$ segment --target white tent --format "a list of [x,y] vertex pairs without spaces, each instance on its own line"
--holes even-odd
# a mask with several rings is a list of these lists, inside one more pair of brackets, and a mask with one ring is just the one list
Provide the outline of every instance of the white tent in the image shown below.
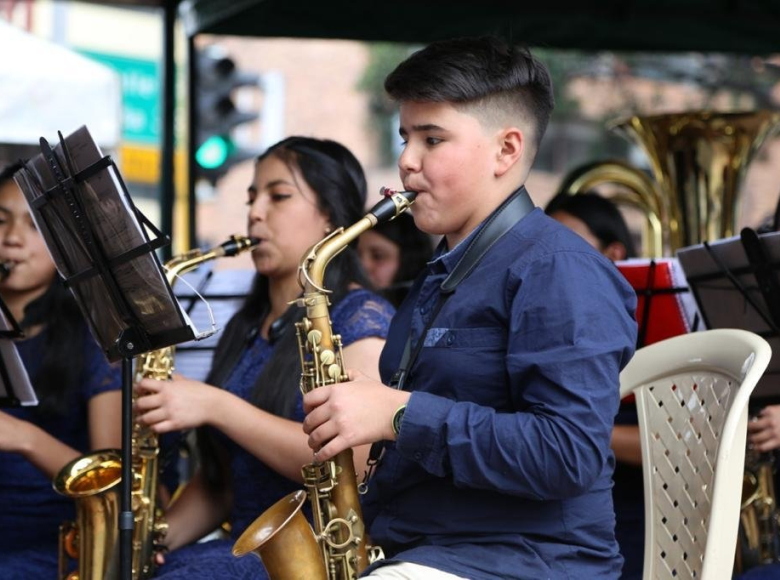
[[94,139],[104,148],[113,148],[118,145],[121,135],[121,80],[114,71],[72,51],[29,34],[0,19],[0,95],[0,144],[37,145],[41,136],[55,143],[58,130],[67,135],[82,125],[86,125]]

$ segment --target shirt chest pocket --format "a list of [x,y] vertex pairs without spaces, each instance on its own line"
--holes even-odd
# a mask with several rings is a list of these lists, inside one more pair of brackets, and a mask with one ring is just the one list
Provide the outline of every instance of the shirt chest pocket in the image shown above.
[[506,347],[506,334],[503,329],[494,327],[481,327],[477,328],[432,328],[427,331],[424,348],[471,349],[491,351],[504,351]]
[[436,385],[435,389],[440,395],[457,400],[469,400],[496,408],[504,406],[505,390],[505,361],[507,338],[504,329],[493,327],[481,327],[479,328],[431,328],[426,335],[425,343],[420,356],[421,364],[417,372],[430,376],[423,380],[423,384]]

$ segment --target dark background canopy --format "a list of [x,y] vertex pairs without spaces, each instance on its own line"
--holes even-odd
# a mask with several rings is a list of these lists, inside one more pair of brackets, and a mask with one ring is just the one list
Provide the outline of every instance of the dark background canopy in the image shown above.
[[495,33],[534,46],[561,48],[658,51],[709,51],[760,54],[780,52],[780,0],[632,0],[530,1],[396,0],[187,0],[179,7],[188,35],[203,33],[248,36],[332,38],[413,42],[422,43],[441,38]]

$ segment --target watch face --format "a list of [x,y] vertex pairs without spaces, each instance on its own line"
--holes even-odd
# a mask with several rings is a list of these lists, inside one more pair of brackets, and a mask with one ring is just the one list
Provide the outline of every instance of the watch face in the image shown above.
[[392,428],[395,435],[398,435],[399,433],[402,421],[406,406],[404,404],[396,411],[393,417],[392,422]]

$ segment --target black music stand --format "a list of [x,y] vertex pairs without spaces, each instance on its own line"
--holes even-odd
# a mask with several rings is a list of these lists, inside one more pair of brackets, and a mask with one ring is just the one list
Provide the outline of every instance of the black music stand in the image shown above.
[[[118,521],[120,542],[120,578],[130,580],[132,570],[132,541],[134,520],[131,506],[132,476],[132,363],[134,356],[196,338],[195,330],[175,298],[154,250],[170,242],[134,206],[116,166],[109,156],[103,156],[85,126],[65,138],[59,135],[59,144],[52,148],[45,139],[41,139],[41,154],[31,159],[14,177],[25,195],[35,222],[61,275],[72,292],[95,338],[111,361],[122,360],[122,471],[120,512]],[[144,226],[154,233],[154,239],[150,239]]]
[[20,358],[13,339],[22,337],[24,335],[18,323],[12,315],[4,301],[0,297],[0,408],[37,405],[38,401],[27,372]]
[[[739,236],[679,249],[677,255],[698,305],[706,328],[736,328],[751,331],[765,338],[770,344],[774,352],[780,352],[780,245],[780,232],[773,232],[760,235],[750,228],[744,228]],[[754,391],[754,398],[780,398],[780,357],[773,357],[765,373]]]

